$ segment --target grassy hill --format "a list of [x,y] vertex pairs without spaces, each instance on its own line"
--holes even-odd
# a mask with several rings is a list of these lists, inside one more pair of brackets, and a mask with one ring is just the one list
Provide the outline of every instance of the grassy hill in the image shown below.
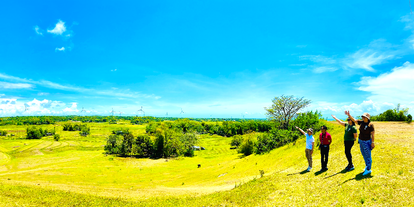
[[[371,176],[363,177],[362,172],[365,166],[357,143],[352,150],[356,170],[349,172],[342,171],[347,164],[343,144],[343,127],[333,123],[328,123],[333,140],[328,166],[329,170],[322,173],[317,172],[320,168],[320,155],[317,149],[314,154],[314,170],[308,173],[304,171],[307,166],[304,150],[304,138],[263,155],[252,155],[245,157],[230,149],[231,138],[203,135],[198,145],[205,147],[206,151],[197,151],[194,158],[157,159],[141,159],[106,156],[102,153],[105,138],[116,125],[100,124],[91,124],[91,137],[80,137],[77,132],[61,132],[59,124],[55,127],[63,138],[56,143],[51,136],[38,140],[29,140],[23,139],[25,128],[21,126],[1,126],[0,130],[4,129],[17,135],[13,137],[0,137],[0,206],[152,206],[311,206],[325,206],[329,205],[340,206],[414,206],[414,124],[376,122],[376,147],[373,151],[373,172]],[[134,134],[145,132],[144,126],[130,125],[125,123],[125,127],[129,127]],[[262,178],[259,170],[263,170],[265,174]]]

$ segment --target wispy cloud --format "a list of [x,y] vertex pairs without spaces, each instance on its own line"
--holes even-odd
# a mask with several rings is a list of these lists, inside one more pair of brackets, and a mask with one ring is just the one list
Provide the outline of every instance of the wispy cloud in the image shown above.
[[313,68],[313,72],[318,73],[331,72],[333,72],[339,69],[335,67],[325,66],[320,66],[322,67],[317,67]]
[[60,47],[62,48],[55,48],[55,51],[65,51],[65,47]]
[[64,22],[61,20],[58,21],[58,22],[52,30],[47,30],[48,33],[51,33],[57,35],[61,35],[66,31],[65,22]]
[[31,84],[25,83],[14,83],[4,82],[0,82],[0,90],[1,88],[4,89],[29,89],[35,87]]
[[[89,89],[81,87],[72,86],[68,85],[64,85],[57,83],[45,80],[36,81],[12,76],[0,73],[0,79],[11,81],[20,82],[24,82],[22,83],[27,85],[16,85],[13,87],[22,86],[20,87],[26,86],[27,89],[29,85],[32,87],[35,85],[39,85],[48,88],[66,91],[72,91],[80,93],[93,94],[97,94],[106,96],[126,98],[146,98],[158,100],[162,97],[157,95],[151,94],[145,94],[128,90],[123,90],[119,89],[113,90],[103,90]],[[3,84],[7,87],[11,87],[14,85],[9,85]],[[1,82],[0,83],[0,89],[1,87]]]
[[359,50],[345,58],[344,58],[343,62],[346,67],[357,69],[363,69],[369,71],[375,71],[373,66],[382,64],[389,60],[393,59],[398,58],[398,54],[400,54],[402,49],[400,46],[394,46],[387,42],[383,39],[379,39],[373,41],[365,48]]
[[[400,55],[404,55],[407,51],[406,46],[402,45],[393,45],[389,43],[383,39],[378,39],[371,42],[368,46],[346,56],[340,57],[332,56],[334,57],[328,57],[320,55],[309,55],[299,56],[299,60],[308,60],[313,62],[314,64],[309,64],[308,68],[310,68],[315,73],[332,72],[341,69],[362,69],[367,71],[374,72],[375,70],[373,66],[380,65],[388,61],[400,58]],[[413,41],[414,44],[414,38]]]
[[42,33],[40,28],[36,25],[34,28],[34,29],[36,33],[36,34],[41,35],[43,35],[43,33]]
[[298,57],[302,60],[309,60],[313,62],[325,64],[334,64],[338,62],[333,58],[320,55],[303,55]]

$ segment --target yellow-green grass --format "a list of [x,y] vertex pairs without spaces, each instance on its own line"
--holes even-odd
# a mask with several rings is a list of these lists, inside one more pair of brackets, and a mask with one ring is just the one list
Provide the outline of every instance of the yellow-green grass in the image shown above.
[[[116,125],[100,124],[91,124],[92,135],[86,138],[78,136],[75,132],[62,132],[62,140],[56,143],[51,136],[40,140],[27,140],[15,138],[0,138],[0,206],[44,205],[49,206],[135,206],[139,205],[160,206],[215,206],[219,205],[242,206],[325,206],[329,205],[342,206],[413,206],[414,188],[413,168],[414,158],[414,125],[408,123],[376,123],[376,147],[373,151],[373,174],[364,178],[361,174],[365,166],[357,142],[352,149],[356,170],[349,172],[342,171],[347,164],[343,144],[343,127],[333,123],[327,123],[333,138],[328,166],[329,170],[323,173],[316,172],[320,167],[320,157],[318,149],[314,155],[314,169],[309,173],[305,173],[307,164],[304,152],[304,138],[266,154],[243,157],[234,150],[229,150],[231,138],[205,135],[201,137],[199,145],[207,148],[205,151],[197,151],[194,158],[148,159],[122,158],[104,155],[102,149],[105,142],[105,138]],[[143,133],[146,128],[135,125],[124,125],[135,129],[134,134]],[[4,126],[0,129],[14,129],[20,126]],[[262,179],[258,170],[263,170],[266,174]],[[196,167],[201,163],[201,168]]]

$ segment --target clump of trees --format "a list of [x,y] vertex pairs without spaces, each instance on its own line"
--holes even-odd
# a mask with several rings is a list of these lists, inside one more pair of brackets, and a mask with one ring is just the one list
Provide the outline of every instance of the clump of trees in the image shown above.
[[77,123],[66,123],[62,125],[63,127],[63,131],[81,131],[78,133],[82,136],[86,136],[90,134],[90,127],[87,126],[87,124]]
[[55,141],[59,141],[60,139],[60,135],[58,134],[54,134],[54,139]]
[[400,104],[398,104],[396,108],[387,110],[385,112],[381,113],[378,115],[372,116],[371,119],[373,121],[405,121],[409,123],[413,122],[412,121],[412,115],[410,114],[408,114],[409,108],[404,108],[400,109]]
[[55,129],[51,130],[40,128],[42,127],[30,126],[32,127],[27,127],[26,130],[27,135],[26,139],[41,139],[41,138],[46,136],[55,135]]
[[196,132],[192,131],[188,131],[185,133],[175,128],[171,128],[168,122],[163,122],[155,128],[155,132],[142,135],[134,136],[128,129],[122,129],[114,130],[107,140],[107,143],[104,148],[107,154],[116,154],[122,156],[149,157],[156,158],[166,157],[189,156],[194,156],[193,149],[198,140],[198,136]]
[[6,130],[0,130],[0,136],[6,136],[8,133]]

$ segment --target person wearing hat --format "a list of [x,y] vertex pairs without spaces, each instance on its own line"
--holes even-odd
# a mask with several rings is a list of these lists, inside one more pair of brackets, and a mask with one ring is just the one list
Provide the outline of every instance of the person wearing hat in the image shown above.
[[321,134],[319,135],[320,143],[321,160],[321,168],[320,172],[329,170],[328,169],[327,166],[328,162],[329,152],[330,145],[332,141],[331,135],[327,132],[327,128],[328,129],[324,124],[321,128]]
[[367,113],[365,113],[361,116],[363,120],[356,120],[350,115],[349,111],[345,111],[345,114],[353,121],[359,125],[360,125],[359,130],[360,130],[359,139],[358,143],[360,144],[360,149],[364,159],[366,166],[366,167],[363,173],[363,176],[370,174],[371,174],[372,170],[372,164],[371,149],[372,151],[375,147],[374,140],[375,131],[374,126],[371,122],[370,119],[370,115]]
[[309,128],[308,130],[307,128],[307,133],[306,133],[301,129],[299,127],[295,126],[295,128],[299,130],[302,134],[306,136],[306,150],[305,148],[306,157],[308,161],[308,166],[307,171],[309,172],[312,168],[312,157],[314,146],[314,139],[312,133],[313,135],[313,129]]
[[351,150],[357,137],[357,130],[355,126],[355,123],[349,118],[347,119],[347,123],[344,122],[338,119],[336,116],[332,115],[333,118],[340,124],[345,127],[344,139],[345,153],[348,163],[347,168],[346,166],[345,171],[350,171],[354,170],[354,166],[352,161],[352,157]]

